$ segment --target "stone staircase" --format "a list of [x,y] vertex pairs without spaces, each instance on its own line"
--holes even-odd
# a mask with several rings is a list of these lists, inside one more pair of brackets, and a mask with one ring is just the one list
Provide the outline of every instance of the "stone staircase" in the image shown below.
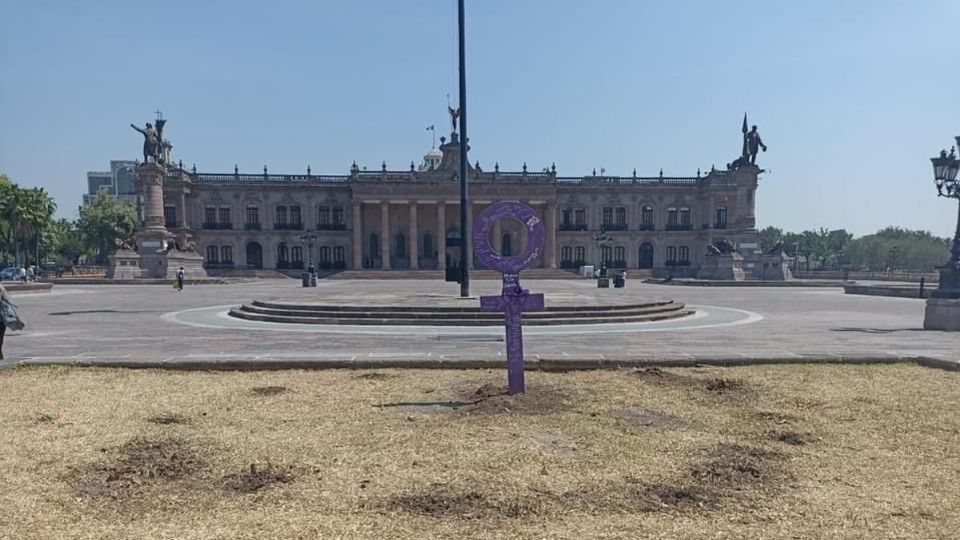
[[[462,307],[440,306],[357,306],[302,304],[255,301],[230,310],[230,316],[246,320],[282,323],[330,325],[389,325],[460,326],[503,326],[503,314],[495,312],[481,312],[478,306]],[[572,306],[548,306],[545,311],[524,313],[523,318],[525,326],[647,322],[684,317],[695,312],[684,305],[668,300],[618,305]]]

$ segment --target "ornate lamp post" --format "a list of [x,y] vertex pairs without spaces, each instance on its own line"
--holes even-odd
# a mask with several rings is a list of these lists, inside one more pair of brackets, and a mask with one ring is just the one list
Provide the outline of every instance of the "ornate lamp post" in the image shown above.
[[299,236],[300,240],[306,242],[308,246],[308,257],[309,255],[308,271],[311,275],[311,279],[315,273],[314,260],[313,255],[314,241],[319,237],[313,230],[308,230]]
[[603,256],[602,247],[611,245],[614,241],[613,238],[607,235],[606,231],[602,231],[594,237],[594,241],[596,242],[600,256],[600,260],[601,262],[599,268],[601,268],[601,277],[606,277]]
[[[931,329],[960,331],[960,207],[958,207],[958,221],[952,244],[950,260],[939,269],[940,277],[938,288],[932,292],[927,302],[924,323],[924,329]],[[943,149],[938,157],[931,158],[934,172],[934,180],[939,196],[957,199],[960,203],[960,184],[957,180],[957,176],[960,171],[960,162],[956,155],[956,146],[948,153]],[[960,136],[956,136],[956,141],[960,146]]]

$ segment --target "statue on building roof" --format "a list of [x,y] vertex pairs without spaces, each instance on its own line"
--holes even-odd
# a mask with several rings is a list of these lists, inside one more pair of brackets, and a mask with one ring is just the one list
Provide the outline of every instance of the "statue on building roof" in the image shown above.
[[741,156],[727,165],[728,170],[733,170],[748,165],[756,165],[756,156],[760,150],[766,153],[767,147],[762,140],[757,130],[757,126],[753,125],[748,131],[747,117],[745,113],[742,126],[743,142]]
[[457,121],[461,113],[460,107],[455,110],[450,106],[448,104],[448,112],[451,118],[452,132],[457,132]]

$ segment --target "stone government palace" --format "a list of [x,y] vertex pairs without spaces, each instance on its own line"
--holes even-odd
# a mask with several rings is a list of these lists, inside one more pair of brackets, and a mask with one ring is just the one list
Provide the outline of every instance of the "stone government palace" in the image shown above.
[[[427,154],[419,168],[411,162],[409,170],[367,170],[353,164],[348,175],[292,175],[258,174],[209,174],[173,167],[163,179],[163,219],[165,227],[181,239],[191,238],[206,270],[257,269],[300,269],[308,265],[311,250],[318,269],[428,270],[459,265],[459,140],[456,132]],[[755,196],[760,168],[748,162],[693,177],[653,177],[595,175],[579,177],[559,177],[555,166],[539,171],[504,172],[497,165],[491,170],[482,170],[479,164],[469,167],[468,229],[475,214],[497,200],[518,200],[532,207],[543,219],[548,234],[545,249],[534,268],[571,268],[603,262],[610,268],[647,269],[654,275],[695,276],[712,243],[726,239],[744,256],[748,269],[759,245],[755,222]],[[520,223],[500,222],[493,230],[494,247],[506,256],[523,249]],[[466,262],[470,268],[477,268],[471,256]]]

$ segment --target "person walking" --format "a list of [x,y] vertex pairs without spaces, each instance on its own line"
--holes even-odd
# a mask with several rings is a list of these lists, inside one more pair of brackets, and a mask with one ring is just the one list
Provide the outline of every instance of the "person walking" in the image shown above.
[[12,302],[8,293],[0,282],[0,360],[4,359],[2,349],[5,335],[8,325],[13,331],[18,331],[23,329],[25,325],[20,319],[16,311],[16,307]]
[[183,291],[185,273],[184,275],[184,269],[181,265],[178,270],[176,275],[178,291]]

